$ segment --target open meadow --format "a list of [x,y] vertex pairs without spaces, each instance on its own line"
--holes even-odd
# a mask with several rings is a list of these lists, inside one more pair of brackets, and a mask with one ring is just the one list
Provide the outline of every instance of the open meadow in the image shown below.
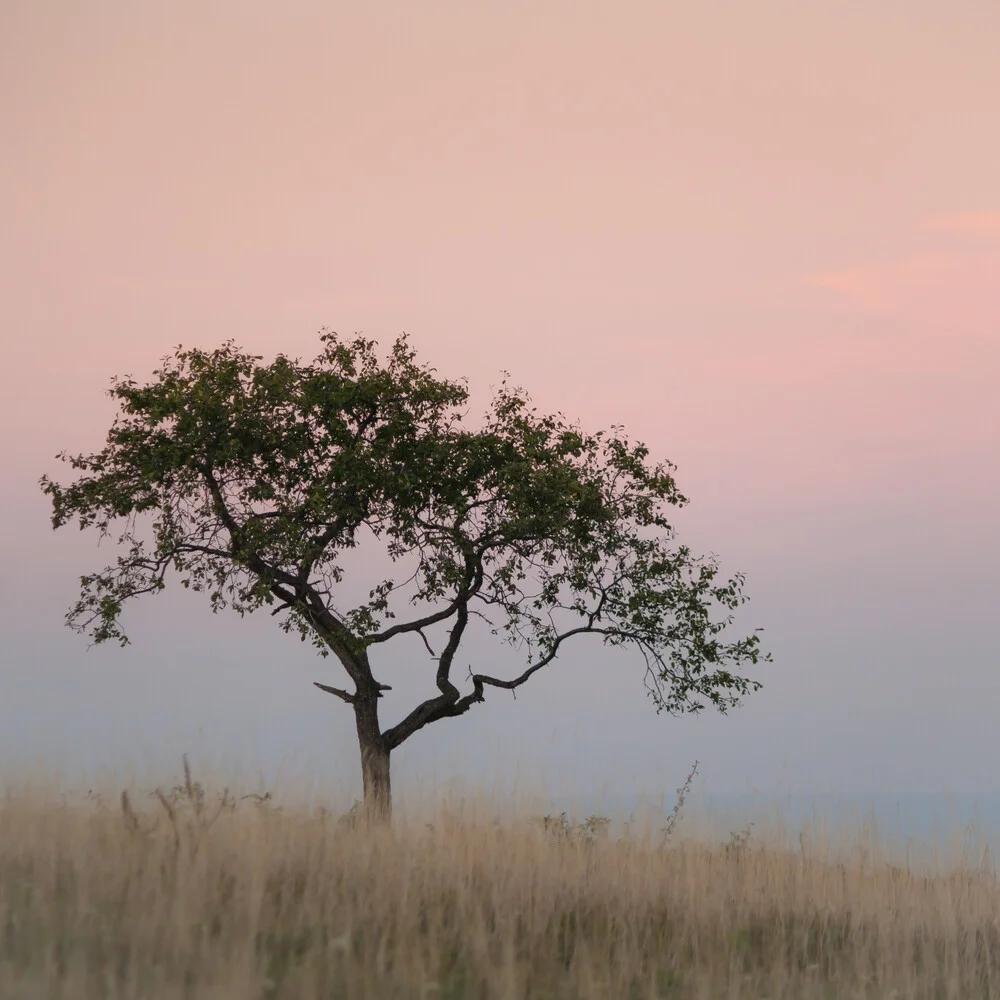
[[37,782],[9,783],[3,797],[0,849],[0,993],[4,1000],[128,998],[242,1000],[330,998],[481,1000],[589,998],[988,998],[1000,995],[1000,889],[987,852],[971,851],[947,864],[915,865],[881,855],[873,839],[827,843],[808,831],[715,839],[653,829],[609,831],[604,824],[492,814],[487,802],[437,807],[433,817],[398,813],[390,831],[316,809],[280,807],[270,798],[205,790],[188,775],[177,787],[112,795],[62,795]]
[[1000,1000],[1000,0],[270,0],[0,0],[0,517],[0,1000]]

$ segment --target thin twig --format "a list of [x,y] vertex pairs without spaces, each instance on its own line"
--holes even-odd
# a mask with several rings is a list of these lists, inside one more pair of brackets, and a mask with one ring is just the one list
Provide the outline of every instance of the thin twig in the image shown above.
[[685,801],[699,766],[699,761],[696,760],[681,787],[677,789],[677,797],[671,813],[663,829],[664,842],[668,841],[672,835],[681,813]]

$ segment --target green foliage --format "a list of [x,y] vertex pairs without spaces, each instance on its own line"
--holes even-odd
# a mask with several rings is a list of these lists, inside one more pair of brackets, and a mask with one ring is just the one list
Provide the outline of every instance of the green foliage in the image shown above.
[[[742,575],[720,580],[717,563],[675,543],[669,511],[685,503],[668,464],[652,464],[645,446],[630,441],[620,427],[592,434],[558,416],[539,414],[525,393],[503,381],[479,430],[467,430],[462,420],[468,396],[464,383],[439,379],[400,337],[383,361],[373,341],[324,333],[321,354],[310,365],[281,355],[269,364],[228,342],[214,351],[178,348],[145,384],[118,378],[109,390],[120,409],[101,452],[61,457],[80,475],[66,486],[44,476],[40,485],[52,500],[54,528],[73,522],[115,538],[122,551],[113,565],[81,578],[81,594],[67,621],[97,642],[128,640],[120,615],[131,598],[161,590],[172,572],[184,586],[206,594],[214,611],[230,608],[242,615],[269,605],[284,627],[337,657],[360,689],[372,679],[368,659],[370,648],[406,632],[417,632],[432,651],[425,629],[448,626],[444,649],[435,658],[438,693],[385,736],[390,749],[428,722],[467,710],[489,685],[513,690],[553,659],[566,640],[589,632],[609,646],[637,649],[645,659],[647,688],[659,711],[696,711],[710,704],[724,711],[760,685],[739,671],[762,657],[757,633],[728,642],[723,634],[744,599]],[[469,620],[474,614],[525,655],[525,672],[508,681],[472,672],[472,691],[461,698],[448,673]],[[376,585],[361,605],[341,608],[344,553],[361,543],[382,546],[401,573]],[[327,687],[349,702],[358,695]]]

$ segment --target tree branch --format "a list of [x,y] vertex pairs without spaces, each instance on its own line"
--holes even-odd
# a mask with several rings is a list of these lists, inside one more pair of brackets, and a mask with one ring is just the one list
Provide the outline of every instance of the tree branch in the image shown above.
[[366,640],[368,644],[375,644],[385,642],[397,635],[410,632],[418,632],[427,627],[445,620],[454,615],[458,610],[461,598],[457,597],[448,606],[437,612],[409,622],[396,624],[381,632],[368,636]]
[[523,684],[535,673],[554,660],[563,641],[575,635],[587,633],[605,635],[624,635],[619,629],[580,626],[559,635],[553,640],[551,648],[537,663],[531,665],[519,676],[509,681],[482,674],[472,674],[473,692],[459,698],[457,690],[444,673],[444,688],[440,666],[438,673],[438,685],[442,690],[442,694],[420,704],[399,723],[384,733],[383,737],[389,749],[394,749],[420,729],[438,719],[462,715],[474,704],[485,700],[484,691],[485,686],[514,690]]
[[446,607],[437,612],[412,621],[395,625],[381,632],[367,637],[366,642],[371,645],[384,642],[397,635],[410,632],[418,632],[427,627],[446,620],[459,612],[460,608],[467,606],[470,599],[478,593],[483,584],[484,574],[481,559],[466,553],[466,584]]
[[315,686],[321,690],[336,696],[340,698],[344,701],[350,704],[356,703],[356,696],[346,691],[317,682],[313,682]]
[[458,691],[449,679],[450,669],[453,660],[468,622],[468,598],[466,598],[458,609],[455,623],[450,632],[448,641],[439,659],[436,677],[436,683],[441,693],[453,699],[458,697]]
[[425,634],[422,629],[416,629],[417,632],[424,643],[425,647],[432,658],[436,658],[436,655],[433,650]]
[[505,680],[481,674],[472,674],[472,679],[474,686],[473,695],[465,696],[473,701],[483,701],[483,686],[490,686],[510,690],[514,690],[524,684],[532,675],[555,659],[558,649],[562,642],[574,635],[588,633],[606,635],[622,635],[621,630],[610,628],[596,628],[589,626],[580,626],[557,636],[549,652],[536,663],[530,666],[518,677],[510,680]]

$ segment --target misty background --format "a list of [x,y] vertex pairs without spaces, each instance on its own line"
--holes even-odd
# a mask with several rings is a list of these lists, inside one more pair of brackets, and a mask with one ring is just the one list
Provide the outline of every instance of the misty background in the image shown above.
[[[199,596],[174,590],[136,603],[125,617],[133,646],[92,648],[61,625],[81,575],[114,558],[112,546],[69,528],[53,533],[38,476],[67,477],[54,453],[98,450],[114,414],[104,391],[112,374],[147,375],[176,344],[209,348],[230,337],[257,353],[314,357],[321,326],[391,342],[402,331],[445,377],[469,376],[475,414],[505,369],[546,409],[598,428],[617,422],[678,468],[677,483],[692,502],[676,520],[681,540],[746,574],[750,601],[737,625],[761,628],[775,662],[755,671],[766,687],[728,717],[658,718],[642,690],[642,662],[580,642],[518,693],[495,692],[465,716],[428,727],[393,755],[393,789],[530,786],[625,808],[640,795],[670,797],[697,758],[703,795],[846,795],[933,812],[954,792],[965,819],[979,806],[1000,822],[997,767],[1000,430],[1000,133],[996,119],[1000,9],[989,3],[651,4],[310,3],[138,4],[0,1],[0,300],[5,358],[0,373],[0,758],[12,774],[38,760],[89,781],[104,769],[176,776],[181,756],[271,784],[283,774],[313,774],[351,798],[361,790],[351,711],[311,682],[339,683],[336,665],[278,630],[269,617],[213,616]],[[418,645],[382,648],[383,726],[393,723],[434,686]],[[518,663],[502,645],[466,648],[468,662],[513,673]]]

